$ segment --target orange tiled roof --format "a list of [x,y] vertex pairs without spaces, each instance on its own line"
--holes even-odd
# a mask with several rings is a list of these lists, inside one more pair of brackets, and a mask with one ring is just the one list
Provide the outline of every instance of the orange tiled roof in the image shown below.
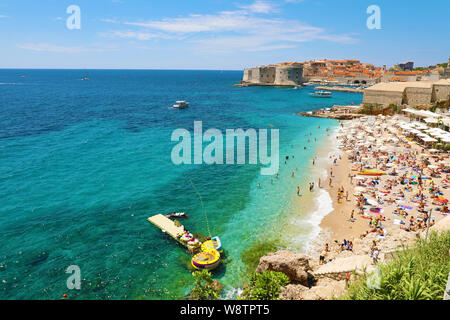
[[416,75],[416,72],[395,72],[395,75]]
[[392,77],[388,80],[393,81],[401,82],[405,82],[407,81],[399,77]]

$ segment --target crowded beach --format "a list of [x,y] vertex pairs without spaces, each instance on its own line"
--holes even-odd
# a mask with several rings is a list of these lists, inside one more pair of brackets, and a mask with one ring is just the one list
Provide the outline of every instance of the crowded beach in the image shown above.
[[329,181],[323,186],[332,196],[334,210],[322,220],[322,236],[317,239],[314,255],[318,257],[319,266],[329,263],[336,259],[356,255],[367,255],[373,265],[386,260],[398,249],[413,243],[416,238],[425,237],[429,228],[448,215],[448,208],[450,173],[450,160],[447,153],[432,149],[432,144],[439,139],[448,139],[448,132],[437,128],[429,128],[427,124],[422,122],[410,122],[409,118],[398,115],[389,118],[381,115],[341,122],[336,137],[340,151],[330,156]]

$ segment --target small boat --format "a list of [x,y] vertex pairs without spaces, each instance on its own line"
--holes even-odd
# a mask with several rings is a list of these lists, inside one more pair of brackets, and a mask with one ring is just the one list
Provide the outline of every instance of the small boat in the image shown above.
[[203,251],[197,254],[192,257],[191,263],[194,268],[198,270],[205,270],[203,269],[210,270],[215,268],[219,265],[220,261],[220,254],[217,250],[213,249],[207,251]]
[[171,212],[167,214],[164,216],[170,219],[173,218],[188,219],[189,217],[189,215],[184,212]]
[[189,102],[183,101],[176,101],[176,104],[173,105],[173,109],[174,108],[180,109],[185,108],[189,105]]
[[312,96],[317,97],[321,97],[330,98],[332,94],[332,93],[328,91],[317,91],[309,94]]
[[205,241],[201,246],[202,251],[207,251],[213,249],[217,250],[219,253],[223,253],[221,241],[220,240],[218,236],[214,237],[210,240]]
[[80,80],[85,81],[89,80],[89,78],[88,77],[84,77]]

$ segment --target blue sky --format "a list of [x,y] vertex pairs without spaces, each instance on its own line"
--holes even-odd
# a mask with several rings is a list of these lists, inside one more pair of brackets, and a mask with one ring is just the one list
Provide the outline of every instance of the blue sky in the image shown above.
[[[353,58],[379,65],[392,65],[399,62],[413,61],[418,65],[429,65],[448,61],[450,54],[450,0],[421,1],[417,0],[272,0],[145,0],[0,0],[0,68],[114,68],[239,70],[245,67],[287,61],[301,61],[324,58],[334,59]],[[69,5],[79,5],[81,12],[81,30],[69,30],[66,26],[67,15],[66,10]],[[381,10],[381,30],[369,30],[365,23],[369,16],[366,12],[369,5],[378,5]]]

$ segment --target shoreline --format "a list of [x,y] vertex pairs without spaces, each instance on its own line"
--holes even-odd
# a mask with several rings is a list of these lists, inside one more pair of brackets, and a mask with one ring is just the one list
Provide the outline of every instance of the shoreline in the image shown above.
[[[324,145],[320,146],[316,153],[317,165],[317,169],[322,169],[324,173],[320,175],[321,182],[320,193],[314,195],[313,200],[316,207],[308,215],[314,214],[319,215],[320,221],[316,226],[318,229],[317,235],[312,236],[305,250],[309,256],[318,257],[320,250],[324,247],[325,243],[331,243],[335,241],[341,242],[345,239],[348,239],[356,237],[363,233],[368,223],[363,219],[357,219],[354,224],[349,222],[352,208],[352,199],[354,191],[354,186],[350,184],[348,174],[351,173],[350,164],[346,153],[340,149],[337,139],[340,128],[340,122],[331,132],[329,139]],[[320,211],[320,200],[322,192],[326,192],[330,198],[331,204],[331,210],[327,212]],[[338,188],[343,187],[348,193],[348,202],[345,198],[338,204],[337,196]],[[329,182],[331,171],[333,172],[331,188]],[[336,158],[336,164],[332,163],[334,158]],[[330,209],[322,207],[322,211]]]

